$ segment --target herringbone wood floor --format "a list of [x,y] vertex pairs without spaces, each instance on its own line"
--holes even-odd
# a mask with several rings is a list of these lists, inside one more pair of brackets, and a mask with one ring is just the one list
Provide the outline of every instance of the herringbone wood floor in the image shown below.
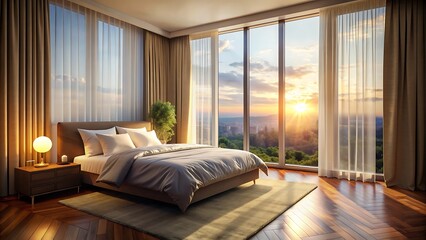
[[[409,238],[426,239],[426,193],[387,188],[379,183],[374,184],[370,183],[350,182],[343,180],[320,178],[314,173],[272,169],[268,178],[283,179],[290,181],[318,183],[318,188],[296,204],[257,234],[253,239],[400,239]],[[3,200],[0,204],[0,239],[155,239],[148,235],[106,220],[64,206],[58,203],[58,200],[70,197],[76,193],[71,190],[65,192],[37,197],[35,209],[31,209],[29,199],[17,200],[13,198]],[[86,194],[95,190],[86,187],[80,194]]]

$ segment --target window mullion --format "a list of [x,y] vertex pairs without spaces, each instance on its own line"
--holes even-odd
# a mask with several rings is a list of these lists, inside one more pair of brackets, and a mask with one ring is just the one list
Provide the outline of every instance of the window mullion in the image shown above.
[[244,89],[243,93],[244,99],[244,119],[243,130],[244,128],[243,135],[243,150],[250,151],[250,145],[249,141],[250,137],[250,74],[249,76],[250,70],[250,50],[249,52],[250,44],[250,37],[249,33],[250,29],[246,27],[244,30],[244,51],[243,64],[244,68],[243,73],[243,83]]
[[212,104],[213,113],[212,122],[212,145],[217,147],[218,145],[218,37],[216,33],[211,39],[211,51],[212,73],[211,71],[212,77],[212,86],[213,84],[212,91],[213,89],[212,96],[213,97]]
[[279,114],[278,121],[279,121],[278,125],[278,132],[279,140],[278,138],[279,152],[279,166],[285,166],[285,35],[284,37],[285,31],[285,21],[279,23],[278,28],[278,34],[279,38],[278,45],[279,50],[278,61],[278,79],[279,85],[278,114]]

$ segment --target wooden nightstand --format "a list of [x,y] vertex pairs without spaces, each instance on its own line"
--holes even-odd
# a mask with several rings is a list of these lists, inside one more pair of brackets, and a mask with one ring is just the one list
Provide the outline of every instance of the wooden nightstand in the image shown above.
[[63,190],[74,188],[79,192],[81,179],[80,170],[81,172],[80,164],[70,163],[71,164],[63,165],[51,164],[46,167],[41,168],[29,167],[23,167],[15,168],[15,184],[19,199],[20,194],[26,195],[31,197],[32,207],[34,207],[34,197],[37,196]]

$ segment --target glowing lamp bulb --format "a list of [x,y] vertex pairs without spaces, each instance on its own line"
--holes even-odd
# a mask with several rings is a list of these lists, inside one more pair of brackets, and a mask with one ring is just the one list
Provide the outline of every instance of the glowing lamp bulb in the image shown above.
[[40,153],[44,153],[49,151],[50,150],[52,146],[52,142],[48,137],[44,136],[41,136],[37,138],[33,141],[33,146],[34,150]]

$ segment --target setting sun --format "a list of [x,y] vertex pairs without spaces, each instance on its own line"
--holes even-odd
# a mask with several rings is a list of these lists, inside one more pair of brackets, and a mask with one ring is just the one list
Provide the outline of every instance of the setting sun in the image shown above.
[[308,109],[308,107],[306,103],[301,102],[296,104],[295,103],[294,108],[295,112],[299,113],[303,113],[307,111]]

